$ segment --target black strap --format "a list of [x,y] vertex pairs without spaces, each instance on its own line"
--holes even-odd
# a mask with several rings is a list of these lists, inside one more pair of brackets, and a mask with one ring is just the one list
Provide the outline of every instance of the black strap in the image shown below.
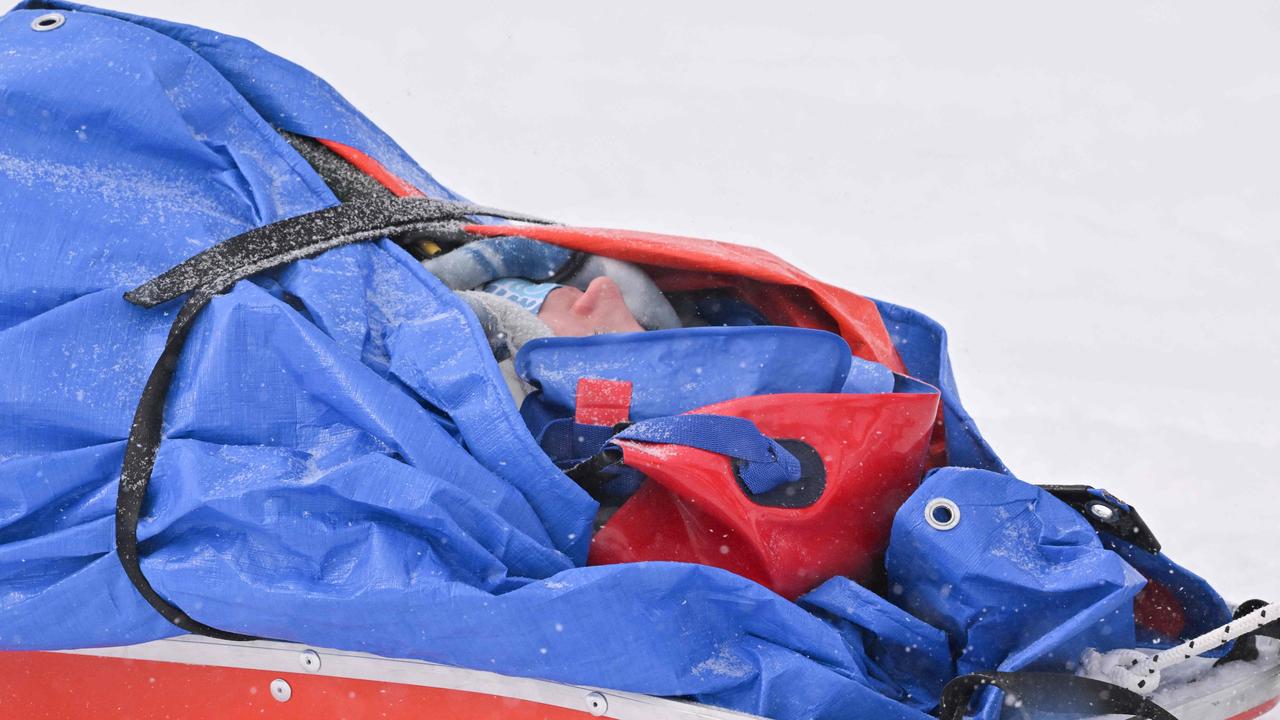
[[198,289],[204,289],[212,295],[225,290],[240,280],[343,245],[409,232],[450,234],[460,230],[470,216],[486,216],[546,224],[538,218],[464,203],[426,198],[383,198],[344,203],[263,226],[226,240],[196,255],[126,294],[126,299],[135,304],[150,308]]
[[280,133],[320,176],[339,201],[344,203],[379,197],[393,197],[394,195],[388,188],[315,139],[281,130]]
[[1173,715],[1147,698],[1125,688],[1094,679],[1054,673],[1024,672],[991,672],[974,673],[953,679],[944,689],[938,712],[939,720],[962,720],[976,692],[983,687],[997,687],[1017,702],[1006,702],[1005,707],[1017,707],[1018,717],[1036,718],[1048,713],[1075,714],[1086,717],[1122,714],[1149,720],[1178,720]]
[[589,458],[565,470],[565,474],[598,501],[604,502],[609,498],[605,493],[606,486],[611,478],[606,472],[621,463],[623,459],[623,452],[615,446],[606,446],[603,450]]
[[129,302],[150,308],[184,295],[188,296],[172,324],[163,351],[149,375],[130,430],[119,485],[116,510],[116,552],[130,581],[154,609],[183,631],[234,641],[258,639],[247,635],[221,630],[198,622],[156,592],[140,569],[137,528],[162,436],[165,403],[188,333],[201,311],[216,296],[243,279],[343,245],[378,239],[408,231],[454,233],[474,215],[540,222],[528,216],[463,203],[423,198],[376,197],[345,203],[257,228],[219,243],[124,295]]
[[1078,511],[1096,530],[1124,540],[1151,554],[1158,554],[1161,550],[1161,544],[1135,508],[1121,501],[1105,491],[1085,485],[1044,485],[1040,487]]

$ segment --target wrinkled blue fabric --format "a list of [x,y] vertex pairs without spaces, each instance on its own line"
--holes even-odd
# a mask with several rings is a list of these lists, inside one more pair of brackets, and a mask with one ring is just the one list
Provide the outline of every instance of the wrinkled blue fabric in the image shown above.
[[[476,320],[460,301],[396,246],[386,241],[338,249],[235,287],[212,302],[191,331],[169,398],[164,436],[139,530],[144,571],[159,593],[204,623],[243,633],[663,695],[689,696],[777,717],[837,717],[860,701],[896,706],[873,689],[853,652],[831,625],[754,583],[715,568],[660,563],[582,568],[596,505],[541,454],[513,406]],[[125,439],[142,386],[163,345],[177,303],[147,311],[124,302],[123,292],[225,238],[268,222],[331,205],[335,198],[274,126],[355,145],[433,196],[451,197],[320,80],[246,42],[190,27],[58,4],[68,21],[54,32],[34,33],[29,24],[42,10],[32,3],[0,18],[6,56],[0,74],[5,121],[0,127],[0,502],[0,648],[81,647],[139,642],[177,634],[131,587],[113,553],[115,492]]]
[[943,631],[924,622],[878,595],[846,578],[836,577],[801,598],[798,603],[826,618],[840,629],[847,642],[865,657],[864,668],[875,688],[885,696],[922,711],[929,711],[937,704],[942,689],[955,673],[947,636]]
[[[900,509],[895,518],[886,562],[897,602],[915,616],[948,632],[961,674],[986,669],[1016,670],[1044,666],[1060,669],[1076,659],[1085,648],[1134,647],[1135,639],[1132,611],[1124,611],[1147,581],[1118,555],[1104,548],[1096,532],[1080,514],[1042,489],[1005,475],[981,470],[953,467],[934,471]],[[949,499],[959,507],[959,525],[949,530],[937,529],[926,521],[925,509],[933,499]]]
[[957,466],[977,468],[1005,473],[1009,471],[977,429],[976,423],[961,404],[948,353],[946,331],[942,326],[920,312],[883,301],[876,301],[877,307],[902,361],[910,375],[935,387],[940,391],[947,441],[948,464]]
[[[1096,532],[1080,514],[1045,491],[1004,474],[974,469],[949,467],[933,472],[896,514],[886,561],[894,601],[914,616],[947,633],[958,674],[995,669],[1003,671],[1036,670],[1059,672],[1072,668],[1086,648],[1105,650],[1135,647],[1136,639],[1132,601],[1147,581],[1116,554],[1104,548]],[[925,516],[933,500],[951,500],[959,510],[957,525],[950,529],[938,529]],[[987,690],[980,717],[992,719],[998,716],[998,692]]]
[[[1047,644],[992,620],[963,654],[944,598],[893,605],[839,577],[794,604],[754,583],[717,568],[666,562],[583,568],[596,505],[542,454],[513,405],[479,325],[463,303],[392,242],[343,247],[239,285],[213,300],[191,331],[169,396],[164,434],[139,530],[143,570],[159,593],[205,624],[247,634],[660,695],[684,696],[777,718],[877,717],[919,720],[956,654],[962,667],[1060,648],[1080,639]],[[165,341],[178,302],[148,310],[127,304],[122,293],[227,237],[336,202],[329,189],[275,129],[335,140],[358,148],[432,197],[455,198],[322,80],[246,41],[188,26],[63,3],[28,3],[0,18],[0,109],[0,583],[0,649],[63,648],[135,643],[178,634],[134,591],[114,554],[114,505],[124,444],[142,387]],[[958,402],[940,328],[908,310],[880,304],[912,375],[943,388],[951,462],[1002,470]],[[850,374],[847,344],[807,334],[822,362],[806,380],[815,392],[839,392]],[[966,598],[989,593],[987,559],[918,544],[909,530],[905,547],[967,564]],[[33,32],[29,23],[49,6],[68,15],[55,32]],[[1102,554],[1090,566],[1113,585],[1133,580]],[[889,574],[906,588],[932,560],[908,568],[900,553]],[[786,388],[793,366],[778,364],[758,386]],[[1107,608],[1128,591],[1126,584],[1090,596]],[[1070,531],[1081,554],[1105,553]],[[870,383],[887,382],[881,370],[861,368]],[[908,656],[905,647],[929,647],[927,657]],[[1083,608],[1086,597],[1050,601]],[[1048,525],[1067,522],[1053,508]]]

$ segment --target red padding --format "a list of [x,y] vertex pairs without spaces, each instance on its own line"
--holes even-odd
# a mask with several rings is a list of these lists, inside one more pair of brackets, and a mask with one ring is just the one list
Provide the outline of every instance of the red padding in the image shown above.
[[1137,624],[1171,640],[1180,638],[1187,625],[1185,614],[1182,603],[1176,594],[1164,584],[1150,580],[1134,599],[1134,616]]
[[357,149],[339,142],[316,137],[316,140],[351,164],[377,181],[398,197],[425,197],[423,193],[415,187],[389,171],[380,163],[372,157]]

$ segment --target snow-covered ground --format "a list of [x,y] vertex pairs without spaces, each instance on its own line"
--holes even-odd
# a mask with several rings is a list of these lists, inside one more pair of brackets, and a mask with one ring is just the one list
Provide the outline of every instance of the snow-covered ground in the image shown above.
[[1200,571],[1233,598],[1280,597],[1280,504],[1274,476],[1280,441],[1280,207],[1280,6],[1269,3],[849,4],[804,9],[781,3],[571,2],[382,3],[120,0],[113,7],[200,24],[253,39],[325,76],[444,182],[478,201],[573,222],[711,237],[767,247],[830,282],[927,311],[950,328],[954,362],[967,404],[1007,463],[1028,482],[1101,484],[1139,506],[1173,557]]

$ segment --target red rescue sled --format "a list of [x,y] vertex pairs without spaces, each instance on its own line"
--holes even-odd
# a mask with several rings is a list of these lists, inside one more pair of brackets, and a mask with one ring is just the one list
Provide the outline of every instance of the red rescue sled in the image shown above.
[[[622,720],[734,720],[754,716],[692,703],[407,660],[273,642],[234,643],[191,635],[132,646],[55,652],[0,652],[0,706],[4,717],[27,720],[149,720],[156,717],[189,720],[224,720],[231,718],[414,720],[441,718],[475,720],[571,720],[600,717]],[[1187,663],[1168,676],[1153,699],[1181,720],[1254,720],[1280,706],[1280,642],[1259,639],[1260,658],[1213,668],[1210,660]]]

